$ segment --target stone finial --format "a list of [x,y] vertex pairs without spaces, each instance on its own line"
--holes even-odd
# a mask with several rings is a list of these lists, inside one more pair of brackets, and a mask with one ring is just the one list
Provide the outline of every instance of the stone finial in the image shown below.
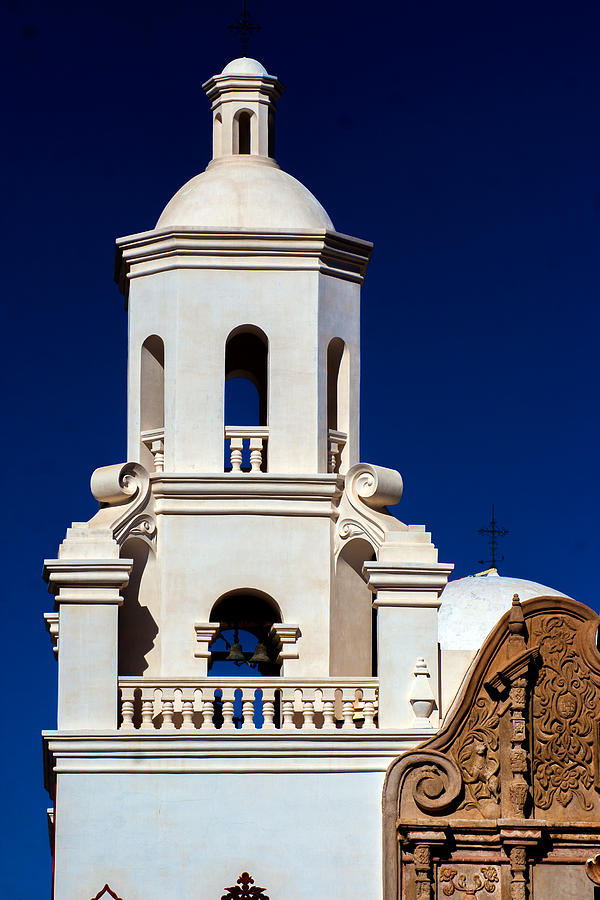
[[512,651],[519,652],[526,649],[526,627],[520,599],[518,594],[513,594],[512,603],[508,622],[509,638],[509,646]]
[[421,720],[428,720],[436,707],[436,701],[430,683],[430,675],[426,660],[422,657],[418,657],[414,667],[414,675],[413,684],[409,695],[409,699],[416,719]]

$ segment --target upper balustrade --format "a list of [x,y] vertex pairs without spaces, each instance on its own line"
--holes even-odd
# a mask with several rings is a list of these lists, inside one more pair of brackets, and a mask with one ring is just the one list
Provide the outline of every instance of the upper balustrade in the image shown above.
[[201,679],[150,679],[135,677],[119,677],[121,701],[121,728],[125,730],[158,731],[186,731],[208,733],[239,730],[245,732],[260,730],[303,731],[343,731],[344,734],[377,728],[378,696],[378,681],[374,678],[334,678],[312,679],[209,677]]

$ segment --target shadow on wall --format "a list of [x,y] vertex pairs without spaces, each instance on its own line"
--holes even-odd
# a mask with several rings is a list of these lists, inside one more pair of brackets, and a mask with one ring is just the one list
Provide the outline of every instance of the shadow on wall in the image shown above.
[[148,607],[140,604],[139,599],[141,580],[148,561],[150,548],[144,541],[133,539],[123,545],[122,556],[134,559],[134,564],[128,585],[123,592],[124,603],[119,610],[118,633],[118,673],[124,676],[140,676],[148,667],[147,656],[153,647],[159,629]]

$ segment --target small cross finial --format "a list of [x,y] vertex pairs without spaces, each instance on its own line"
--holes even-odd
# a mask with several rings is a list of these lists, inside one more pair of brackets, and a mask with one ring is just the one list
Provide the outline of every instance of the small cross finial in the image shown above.
[[478,530],[478,534],[488,537],[489,545],[490,559],[484,560],[479,560],[480,564],[484,564],[491,563],[492,568],[497,568],[497,562],[502,561],[504,557],[498,557],[498,538],[505,536],[510,532],[506,529],[498,526],[495,519],[494,504],[492,504],[492,509],[490,526]]
[[237,32],[242,46],[242,55],[246,56],[249,42],[253,35],[257,32],[261,30],[261,25],[257,24],[247,10],[246,0],[243,0],[242,5],[241,17],[234,23],[229,26],[230,31]]

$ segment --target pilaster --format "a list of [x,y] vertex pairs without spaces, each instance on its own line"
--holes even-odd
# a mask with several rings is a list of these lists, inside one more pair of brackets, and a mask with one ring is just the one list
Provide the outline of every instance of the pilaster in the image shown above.
[[427,721],[431,727],[438,727],[439,716],[438,634],[437,619],[441,593],[453,569],[453,565],[434,562],[421,563],[373,561],[365,563],[363,571],[369,586],[375,595],[373,605],[377,612],[377,631],[379,694],[379,727],[385,729],[398,728],[423,727],[423,721],[416,718],[411,700],[415,676],[415,665],[418,659],[424,660],[430,677],[430,686],[435,705]]

